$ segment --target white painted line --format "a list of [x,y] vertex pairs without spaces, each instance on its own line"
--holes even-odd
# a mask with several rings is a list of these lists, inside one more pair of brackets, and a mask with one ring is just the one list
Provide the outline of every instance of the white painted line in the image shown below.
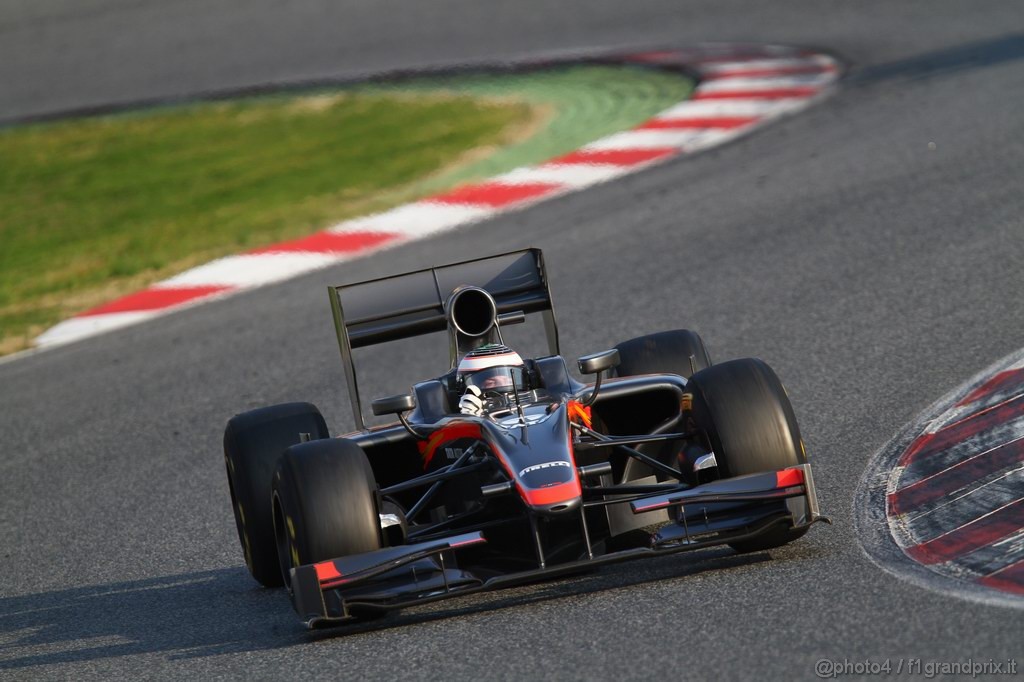
[[[1003,547],[1007,553],[1018,554],[1024,552],[1024,527],[1016,533],[994,543],[993,544],[994,547]],[[996,571],[993,574],[1000,572]]]
[[279,281],[319,269],[346,259],[346,255],[336,253],[282,252],[232,256],[220,259],[187,271],[153,286],[154,288],[204,286],[223,286],[246,288]]
[[891,474],[886,477],[886,496],[891,495],[897,491],[897,486],[905,468],[904,466],[895,466],[892,470]]
[[741,77],[716,79],[703,82],[700,88],[701,93],[718,93],[736,91],[749,91],[753,92],[780,89],[813,87],[818,88],[828,84],[834,80],[834,75],[826,73],[822,74],[783,76],[760,78]]
[[574,189],[579,189],[610,180],[633,171],[636,166],[620,166],[604,164],[547,164],[540,166],[519,168],[503,175],[497,176],[494,180],[512,184],[519,183],[549,183],[566,185]]
[[400,234],[410,238],[418,238],[450,229],[482,219],[495,213],[494,209],[482,206],[434,203],[427,201],[420,201],[377,214],[348,221],[332,227],[329,231],[337,233],[361,231],[376,231]]
[[617,133],[587,145],[582,149],[588,151],[644,149],[655,149],[668,147],[682,149],[702,136],[701,131],[687,130],[655,129],[657,130],[634,130]]
[[[1024,471],[1024,465],[1019,465],[1014,468],[1006,471],[996,478],[976,487],[970,488],[977,481],[969,481],[965,486],[950,494],[940,503],[923,511],[912,510],[898,516],[904,524],[919,520],[943,509],[965,498],[972,496],[990,486],[998,483],[1004,479],[1014,477]],[[964,523],[960,527],[971,523],[992,513],[991,511]],[[982,495],[981,504],[992,501],[992,497]],[[958,529],[946,530],[940,537]],[[1013,499],[1007,506],[1020,499],[1019,495]],[[921,540],[915,539],[915,544],[923,544]]]
[[[967,456],[957,461],[956,463],[922,478],[916,480],[911,484],[905,487],[915,486],[945,474],[951,470],[969,461],[976,460],[1002,448],[1007,447],[1024,439],[1024,428],[1017,428],[1012,433],[1014,434],[1012,438],[990,447],[984,450]],[[905,489],[905,488],[894,489],[894,492]],[[895,477],[894,483],[898,482],[898,477]],[[904,468],[906,467],[900,467],[900,474]],[[1024,422],[1020,425],[1024,427]]]
[[748,127],[729,129],[710,129],[702,131],[701,135],[687,146],[687,151],[694,152],[722,144],[732,139],[740,136],[749,131],[749,125]]
[[[954,407],[928,424],[921,435],[936,433],[967,418],[972,418],[985,413],[993,409],[1010,403],[1021,398],[1022,394],[1014,392],[1004,398],[1004,392],[997,392],[980,397],[972,402]],[[982,408],[978,407],[994,399],[998,402],[993,402]]]
[[836,79],[830,74],[816,74],[812,76],[778,76],[770,78],[719,78],[712,81],[707,81],[700,84],[700,93],[706,93],[731,92],[737,90],[748,92],[760,92],[764,90],[776,90],[792,88],[821,88]]
[[805,98],[786,98],[773,100],[753,99],[709,100],[686,101],[669,108],[654,117],[658,120],[696,118],[729,117],[767,117],[774,116],[801,108],[806,102]]
[[[985,513],[973,518],[954,528],[949,529],[934,537],[927,540],[926,542],[932,542],[937,539],[945,537],[966,527],[1001,511],[1020,502],[1022,498],[1018,496],[1005,502],[1002,498],[997,500],[1004,503],[998,507],[990,510]],[[953,503],[976,492],[981,489],[998,481],[991,481],[978,488],[947,502],[939,507],[943,507]],[[1009,477],[1013,474],[1020,472],[1023,469],[1016,469],[1010,472],[996,480]],[[926,515],[925,513],[913,518],[917,519]],[[927,543],[918,541],[918,545]],[[907,514],[900,518],[906,518]],[[938,508],[929,512],[936,511]]]
[[54,346],[74,341],[89,336],[135,324],[163,314],[165,310],[151,310],[149,311],[136,311],[70,318],[50,328],[36,339],[36,345],[41,346]]
[[791,57],[767,59],[757,59],[723,62],[706,63],[699,68],[702,74],[713,76],[718,73],[743,70],[743,71],[800,69],[801,68],[829,68],[834,66],[834,60],[823,55],[814,55],[806,57]]

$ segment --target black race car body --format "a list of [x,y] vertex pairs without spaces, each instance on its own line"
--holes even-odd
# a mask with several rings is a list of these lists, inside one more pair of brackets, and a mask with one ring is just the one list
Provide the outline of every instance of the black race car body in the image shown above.
[[[574,380],[558,350],[558,334],[541,253],[533,249],[330,290],[331,299],[358,431],[329,439],[315,407],[294,407],[230,422],[225,447],[239,534],[252,573],[264,584],[280,584],[267,558],[274,554],[299,616],[311,628],[462,594],[583,570],[598,564],[728,544],[743,552],[772,548],[800,537],[820,516],[812,475],[788,400],[770,369],[762,361],[742,360],[712,366],[698,335],[681,330],[642,337],[578,361],[581,373],[597,375],[593,384]],[[450,338],[452,372],[414,385],[411,394],[374,401],[374,413],[399,415],[397,423],[368,429],[363,421],[353,358],[354,348],[433,331],[446,331]],[[533,313],[543,314],[551,354],[525,362],[529,386],[494,398],[482,414],[459,414],[455,367],[462,354],[501,337],[501,328]],[[275,470],[273,486],[238,471],[260,459],[263,472]],[[277,431],[249,447],[247,437],[272,419]],[[243,498],[253,505],[266,504],[268,523],[246,515]]]

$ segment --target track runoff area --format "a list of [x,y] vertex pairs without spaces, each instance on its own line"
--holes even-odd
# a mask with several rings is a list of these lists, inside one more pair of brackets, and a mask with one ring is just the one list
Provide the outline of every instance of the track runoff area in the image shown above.
[[858,534],[868,555],[885,569],[922,586],[979,601],[1024,606],[1024,350],[987,369],[933,405],[880,452],[867,469],[856,498]]
[[571,153],[448,191],[380,213],[349,220],[309,236],[222,258],[186,271],[144,289],[86,311],[47,330],[35,340],[38,348],[52,347],[138,323],[188,307],[294,277],[393,246],[470,225],[502,213],[606,182],[650,166],[728,142],[782,115],[795,113],[828,94],[841,74],[840,64],[832,57],[813,50],[782,46],[717,44],[656,51],[588,54],[515,66],[523,69],[575,63],[627,64],[687,73],[699,79],[691,97],[666,109],[640,125],[591,142]]

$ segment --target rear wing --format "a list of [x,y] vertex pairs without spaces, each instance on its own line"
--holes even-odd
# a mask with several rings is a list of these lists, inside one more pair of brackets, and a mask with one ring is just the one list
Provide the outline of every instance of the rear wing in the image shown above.
[[498,314],[518,311],[543,314],[549,352],[553,355],[559,354],[558,331],[541,249],[532,248],[479,259],[461,262],[353,284],[328,287],[336,330],[357,429],[365,429],[353,356],[353,349],[447,330],[445,303],[454,289],[465,284],[485,289],[496,301]]

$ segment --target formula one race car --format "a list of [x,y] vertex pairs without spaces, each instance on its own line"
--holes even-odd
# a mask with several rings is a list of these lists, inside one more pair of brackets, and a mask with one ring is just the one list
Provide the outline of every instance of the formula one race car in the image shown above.
[[[821,517],[809,464],[789,400],[775,373],[762,360],[740,359],[713,365],[699,335],[680,329],[642,336],[578,360],[579,371],[596,379],[584,385],[572,377],[559,353],[558,332],[541,251],[532,249],[329,289],[357,431],[332,438],[318,409],[304,402],[257,409],[231,418],[223,443],[232,504],[246,563],[254,578],[265,586],[287,586],[299,616],[311,627],[370,617],[414,604],[585,570],[600,564],[726,544],[740,552],[764,551],[800,538]],[[411,393],[372,401],[373,414],[398,417],[394,424],[368,429],[364,424],[352,350],[431,332],[447,332],[450,342],[449,372],[413,386]],[[550,355],[525,361],[503,342],[502,328],[542,314]]]

